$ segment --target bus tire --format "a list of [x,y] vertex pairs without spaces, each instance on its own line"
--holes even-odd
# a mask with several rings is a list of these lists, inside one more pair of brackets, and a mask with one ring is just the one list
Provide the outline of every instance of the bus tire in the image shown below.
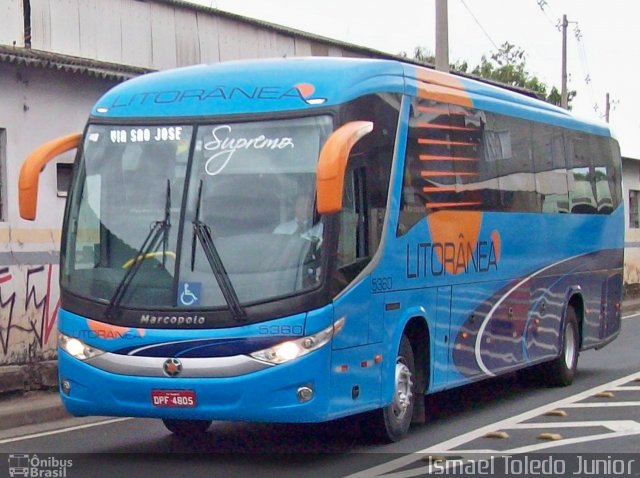
[[169,419],[161,419],[166,428],[174,434],[180,437],[191,437],[205,434],[212,422],[209,420],[191,420]]
[[577,316],[575,309],[571,304],[567,308],[566,315],[562,331],[562,336],[561,353],[556,359],[546,364],[544,370],[547,381],[551,386],[567,386],[572,383],[577,367],[579,351],[579,336]]
[[371,433],[376,440],[387,443],[397,442],[407,435],[412,419],[415,402],[415,366],[413,350],[407,337],[403,334],[395,362],[394,385],[394,393],[392,402],[387,406],[370,413],[367,425],[367,433]]

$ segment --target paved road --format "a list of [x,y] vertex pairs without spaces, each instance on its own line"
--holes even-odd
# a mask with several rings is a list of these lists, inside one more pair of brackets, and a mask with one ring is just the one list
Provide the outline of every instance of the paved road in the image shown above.
[[[493,455],[502,456],[523,453],[570,453],[574,456],[587,453],[633,453],[640,471],[640,352],[640,314],[624,319],[621,337],[601,351],[588,351],[580,355],[579,372],[572,387],[558,389],[548,388],[534,379],[522,380],[509,376],[435,395],[429,399],[430,419],[428,424],[414,428],[408,438],[398,444],[383,446],[367,443],[366,432],[351,420],[308,426],[214,423],[205,439],[185,443],[170,435],[158,420],[122,419],[94,422],[83,420],[67,420],[35,428],[7,430],[0,436],[0,452],[16,455],[37,455],[41,461],[51,456],[73,460],[66,477],[101,476],[182,476],[231,477],[242,476],[281,477],[339,477],[366,478],[380,476],[391,478],[422,476],[442,469],[441,462],[434,462],[433,457],[452,456],[456,459],[444,463],[459,465],[470,458]],[[9,473],[9,463],[0,460],[0,477]]]

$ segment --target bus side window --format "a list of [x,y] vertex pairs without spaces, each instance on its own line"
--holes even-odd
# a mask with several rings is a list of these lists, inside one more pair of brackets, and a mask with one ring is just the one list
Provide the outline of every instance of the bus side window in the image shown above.
[[495,177],[493,163],[481,161],[483,152],[483,140],[486,120],[484,113],[480,111],[423,99],[414,99],[410,117],[399,220],[396,235],[400,237],[430,213],[445,210],[483,210],[491,207],[496,201],[497,181]]
[[591,149],[593,156],[592,160],[594,169],[596,196],[598,214],[610,214],[617,208],[620,202],[620,194],[616,187],[620,171],[616,166],[617,162],[614,160],[616,152],[609,138],[592,136],[591,139]]
[[572,131],[567,134],[568,141],[564,145],[569,148],[566,155],[567,162],[570,212],[576,214],[593,214],[597,212],[597,207],[595,185],[595,175],[591,165],[591,156],[592,154],[590,142],[588,135],[576,131]]
[[338,268],[344,276],[347,282],[353,280],[366,264],[370,258],[369,251],[369,245],[367,237],[367,229],[368,225],[365,180],[365,168],[349,168],[346,172],[343,196],[343,208],[339,214],[340,228],[338,247]]
[[373,130],[359,141],[352,149],[344,184],[343,199],[343,209],[339,215],[340,229],[338,260],[338,267],[341,271],[340,281],[345,280],[349,283],[367,265],[376,252],[381,241],[388,196],[392,161],[399,114],[400,96],[391,94],[363,96],[346,105],[341,121],[371,121],[374,125]]
[[517,212],[541,211],[541,201],[536,192],[532,151],[532,128],[530,122],[519,119],[491,113],[487,113],[487,128],[485,132],[485,168],[493,163],[494,167],[487,175],[481,167],[481,183],[493,181],[495,189],[484,189],[495,199],[491,202],[486,202],[487,210]]
[[536,191],[542,202],[542,212],[553,213],[569,213],[569,204],[567,180],[567,174],[565,162],[564,136],[561,129],[538,123],[533,123],[533,153],[536,187]]

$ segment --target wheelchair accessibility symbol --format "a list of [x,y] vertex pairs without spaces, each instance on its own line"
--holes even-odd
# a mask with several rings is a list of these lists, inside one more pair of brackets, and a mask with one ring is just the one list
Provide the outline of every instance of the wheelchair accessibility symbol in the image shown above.
[[180,282],[179,287],[179,304],[183,306],[192,306],[200,304],[201,288],[201,283],[197,282]]

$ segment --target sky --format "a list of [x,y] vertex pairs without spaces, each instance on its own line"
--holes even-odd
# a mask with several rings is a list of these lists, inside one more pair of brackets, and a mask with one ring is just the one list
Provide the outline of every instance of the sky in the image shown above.
[[[620,143],[623,155],[640,159],[640,115],[636,113],[636,107],[640,107],[640,92],[635,75],[640,75],[640,41],[636,32],[640,3],[633,0],[455,0],[448,0],[450,62],[467,61],[471,68],[480,63],[483,55],[489,56],[506,41],[525,50],[527,71],[548,85],[561,88],[561,52],[562,36],[557,25],[565,13],[569,22],[567,51],[568,89],[578,91],[572,103],[573,112],[579,116],[604,121],[607,92],[611,100],[610,124]],[[393,54],[406,52],[411,55],[417,45],[430,52],[435,52],[435,0],[324,0],[316,2],[301,0],[189,0],[195,3]]]

